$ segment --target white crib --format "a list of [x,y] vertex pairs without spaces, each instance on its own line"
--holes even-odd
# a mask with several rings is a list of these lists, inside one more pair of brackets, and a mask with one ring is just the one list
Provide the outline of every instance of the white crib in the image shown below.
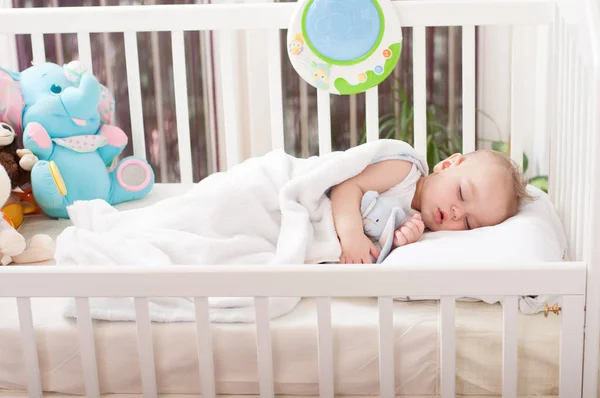
[[[558,312],[560,325],[559,347],[559,389],[551,395],[569,398],[598,396],[600,321],[600,250],[596,242],[600,234],[599,191],[600,145],[595,134],[600,133],[600,6],[593,0],[408,0],[395,2],[402,25],[413,27],[414,65],[415,148],[426,153],[425,110],[425,29],[429,26],[461,26],[463,34],[463,151],[475,150],[475,26],[511,25],[514,33],[526,26],[550,26],[552,36],[549,85],[550,99],[551,152],[550,195],[565,226],[570,243],[569,262],[506,264],[481,269],[464,265],[414,264],[398,268],[390,266],[353,267],[293,265],[286,267],[183,267],[166,270],[143,270],[126,267],[111,271],[95,268],[71,269],[42,266],[0,268],[0,297],[16,298],[26,380],[16,377],[13,388],[0,389],[0,396],[51,396],[55,386],[43,383],[49,364],[38,355],[41,346],[48,348],[33,324],[32,303],[35,298],[76,297],[78,321],[75,329],[78,348],[71,352],[80,365],[71,377],[84,383],[85,396],[100,396],[103,391],[120,394],[191,396],[248,395],[243,391],[227,390],[215,375],[236,360],[221,358],[215,345],[232,344],[236,338],[235,327],[256,333],[255,361],[257,369],[245,369],[247,383],[258,385],[261,398],[284,394],[276,386],[279,360],[272,358],[273,346],[281,347],[286,333],[293,334],[293,327],[274,330],[268,314],[267,297],[296,296],[315,298],[317,365],[311,382],[318,390],[298,390],[297,396],[372,395],[394,397],[398,394],[396,370],[404,365],[394,344],[394,295],[442,295],[440,309],[441,335],[439,389],[435,392],[446,398],[456,396],[457,296],[503,295],[501,337],[502,368],[500,386],[502,397],[516,397],[521,366],[518,362],[520,347],[517,296],[545,293],[564,296]],[[267,43],[272,148],[284,148],[281,72],[280,30],[286,28],[294,10],[294,3],[263,3],[180,6],[150,6],[0,10],[0,33],[31,34],[34,59],[45,59],[43,33],[77,33],[81,58],[91,66],[90,32],[124,32],[134,153],[144,157],[145,148],[136,32],[171,31],[182,184],[192,183],[184,41],[184,31],[218,30],[221,62],[221,100],[226,130],[226,157],[228,167],[243,161],[242,138],[238,136],[240,103],[232,75],[236,60],[233,48],[234,30],[267,30],[269,39]],[[374,341],[377,346],[375,362],[379,378],[375,391],[337,385],[336,352],[343,331],[332,326],[332,310],[335,297],[377,297]],[[187,350],[196,352],[193,367],[200,381],[194,391],[161,390],[157,377],[161,358],[155,356],[158,332],[165,339],[164,326],[150,325],[148,297],[184,297],[195,297],[196,323],[191,326],[196,339]],[[139,373],[143,391],[118,391],[102,384],[111,359],[101,353],[108,347],[98,344],[99,326],[91,321],[88,297],[133,297],[135,301]],[[230,344],[215,338],[215,326],[209,323],[207,297],[255,297],[257,324],[229,327]],[[525,52],[518,41],[512,43],[512,118],[511,157],[520,164],[522,158],[523,114],[535,106],[519,95],[526,86],[521,67],[537,55]],[[331,152],[330,95],[318,92],[319,152]],[[366,92],[368,141],[378,139],[377,87]],[[293,362],[304,354],[298,351],[290,356]],[[63,393],[77,394],[78,385]],[[398,396],[423,396],[419,391]],[[26,384],[27,392],[19,391],[21,384]],[[163,362],[171,358],[161,351]]]

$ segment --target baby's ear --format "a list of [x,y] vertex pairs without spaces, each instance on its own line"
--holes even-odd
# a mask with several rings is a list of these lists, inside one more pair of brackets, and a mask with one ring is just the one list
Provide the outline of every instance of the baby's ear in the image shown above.
[[450,167],[455,167],[462,163],[464,159],[463,155],[459,153],[456,153],[443,160],[436,165],[435,164],[434,169],[433,168],[434,173],[438,173]]

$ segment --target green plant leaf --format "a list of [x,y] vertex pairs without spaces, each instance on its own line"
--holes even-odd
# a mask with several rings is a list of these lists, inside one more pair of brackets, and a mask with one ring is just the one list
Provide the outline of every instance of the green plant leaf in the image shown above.
[[546,193],[548,193],[548,176],[537,176],[535,177],[534,177],[529,180],[529,184],[530,184],[538,188]]
[[414,130],[412,121],[413,123],[413,111],[412,108],[409,112],[409,113],[406,118],[403,119],[401,125],[401,130],[404,132],[409,130],[409,128],[412,130]]
[[503,141],[492,141],[492,150],[500,152],[506,154],[508,154],[509,149],[508,147],[508,143]]
[[433,170],[433,167],[440,162],[441,158],[440,159],[439,149],[435,141],[431,140],[429,143],[428,147],[428,161],[430,170]]
[[[452,152],[452,153],[461,152],[462,154],[462,137],[457,134],[455,134],[453,135],[454,143],[454,148],[455,148]],[[460,147],[460,151],[459,149]]]

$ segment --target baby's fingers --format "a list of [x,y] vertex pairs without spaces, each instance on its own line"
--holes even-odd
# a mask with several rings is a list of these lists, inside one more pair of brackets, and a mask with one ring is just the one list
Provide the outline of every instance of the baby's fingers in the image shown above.
[[397,248],[398,247],[408,244],[408,240],[406,236],[402,233],[400,229],[398,230],[396,230],[394,236],[394,244]]
[[401,227],[400,230],[405,237],[407,238],[408,242],[412,242],[414,240],[415,236],[414,237],[414,232],[411,227],[405,225]]
[[423,235],[425,227],[423,221],[419,220],[413,220],[413,222],[417,227],[419,234],[419,236]]
[[417,220],[413,220],[406,223],[404,226],[409,228],[412,233],[410,239],[412,241],[416,241],[421,235],[419,228],[417,224]]
[[370,253],[377,261],[378,257],[379,259],[380,253],[377,248],[373,243],[370,248]]

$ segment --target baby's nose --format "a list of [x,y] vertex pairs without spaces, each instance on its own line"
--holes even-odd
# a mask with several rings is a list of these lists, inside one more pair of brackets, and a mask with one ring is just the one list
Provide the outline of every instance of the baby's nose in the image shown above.
[[457,220],[461,218],[463,213],[462,209],[457,206],[452,206],[452,216],[453,220]]

